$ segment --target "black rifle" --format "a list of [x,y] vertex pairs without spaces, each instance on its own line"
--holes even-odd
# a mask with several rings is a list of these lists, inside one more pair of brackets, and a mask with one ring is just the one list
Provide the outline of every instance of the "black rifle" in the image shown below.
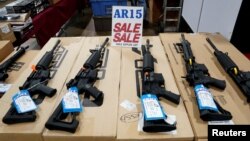
[[[103,96],[104,98],[103,92],[99,90],[94,86],[93,86],[97,79],[98,79],[97,75],[98,71],[97,68],[102,66],[102,59],[104,54],[105,48],[104,48],[107,43],[108,43],[109,39],[110,38],[106,38],[105,42],[102,44],[100,49],[90,50],[91,54],[91,55],[84,64],[83,66],[74,79],[71,79],[66,85],[68,90],[71,87],[77,87],[78,91],[79,94],[83,94],[88,96],[86,97],[92,96],[94,100],[93,101],[88,101],[88,103],[82,103],[88,105],[89,103],[90,102],[92,106],[94,104],[97,106],[101,106],[103,102]],[[74,113],[63,113],[62,105],[60,104],[59,104],[54,112],[50,117],[44,126],[50,130],[60,130],[69,132],[74,133],[76,130],[78,126],[79,122],[76,118],[76,115],[80,114],[78,112]],[[72,119],[70,122],[64,121],[69,115],[72,115]]]
[[[155,73],[154,70],[154,59],[151,53],[150,52],[150,47],[152,47],[152,45],[150,45],[149,40],[147,40],[146,44],[146,48],[144,45],[142,46],[143,58],[143,65],[141,74],[142,82],[142,95],[147,94],[154,94],[159,98],[163,98],[168,100],[176,104],[179,104],[180,100],[180,95],[175,94],[170,91],[165,90],[165,82],[162,74],[160,73]],[[143,131],[148,132],[161,132],[175,130],[176,128],[176,124],[171,125],[167,123],[164,119],[159,119],[161,120],[144,120],[144,122]]]
[[228,53],[224,53],[216,48],[216,47],[209,38],[206,38],[207,41],[215,51],[214,50],[214,54],[219,62],[223,68],[234,81],[243,93],[247,98],[247,102],[250,102],[250,74],[249,70],[248,72],[241,71],[231,58],[228,55]]
[[[47,51],[37,64],[30,75],[24,83],[23,86],[19,87],[20,90],[28,90],[29,93],[32,98],[37,105],[41,103],[46,96],[50,97],[54,96],[54,95],[57,91],[56,89],[48,87],[47,85],[50,78],[50,65],[53,59],[53,55],[54,51],[57,47],[60,42],[58,39],[55,45],[51,51]],[[10,108],[4,117],[2,121],[7,124],[11,124],[27,122],[31,122],[35,121],[36,117],[36,113],[35,111],[31,111],[26,113],[18,113],[12,102],[12,104]]]
[[8,76],[7,72],[9,67],[19,58],[25,53],[25,50],[29,47],[20,47],[16,50],[18,50],[13,56],[0,65],[0,81],[5,81],[8,77]]
[[[205,86],[205,87],[212,86],[216,87],[223,90],[224,88],[225,90],[226,85],[225,81],[216,79],[211,77],[206,66],[203,64],[199,64],[195,62],[195,58],[193,55],[191,48],[191,44],[185,39],[184,34],[180,34],[182,38],[181,43],[174,44],[181,48],[183,52],[183,58],[185,62],[186,70],[187,74],[184,78],[188,81],[189,85],[194,87],[195,86],[201,84]],[[217,102],[213,99],[219,111],[207,110],[200,110],[199,108],[200,113],[200,117],[205,121],[225,120],[229,120],[233,118],[232,117],[231,113],[225,110],[220,106],[218,102]]]

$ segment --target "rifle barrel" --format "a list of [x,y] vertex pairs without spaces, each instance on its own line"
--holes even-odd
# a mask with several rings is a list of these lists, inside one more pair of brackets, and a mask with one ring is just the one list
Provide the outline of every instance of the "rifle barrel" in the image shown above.
[[213,43],[209,38],[206,38],[207,41],[210,45],[215,51],[219,51]]
[[101,46],[101,48],[104,48],[107,43],[108,43],[109,39],[110,38],[106,38],[104,42]]
[[57,40],[51,51],[54,52],[54,51],[59,44],[60,44],[61,40]]

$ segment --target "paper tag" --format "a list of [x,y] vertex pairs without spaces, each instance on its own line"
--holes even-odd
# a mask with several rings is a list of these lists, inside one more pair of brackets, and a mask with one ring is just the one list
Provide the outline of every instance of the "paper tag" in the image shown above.
[[166,117],[159,102],[157,97],[154,95],[150,94],[146,94],[141,96],[141,101],[143,108],[143,109],[145,116],[145,120],[150,120],[165,119]]
[[0,93],[4,93],[8,91],[10,89],[11,85],[12,84],[5,84],[1,83],[0,86]]
[[69,88],[69,89],[68,93],[66,93],[62,100],[63,111],[64,113],[75,112],[81,112],[83,111],[83,107],[80,101],[79,94],[78,96],[78,91],[77,87],[73,87]]
[[[144,118],[139,118],[137,129],[139,132],[144,132],[143,129],[144,122]],[[174,115],[168,115],[167,119],[165,119],[166,122],[170,124],[172,124],[173,122],[173,125],[176,121],[176,116]],[[163,132],[158,132],[156,133],[163,134],[177,134],[177,130],[171,130],[173,131]],[[144,114],[140,113],[140,117],[144,116],[142,115]],[[166,121],[171,121],[171,123],[170,123]]]
[[121,106],[126,109],[126,110],[131,111],[136,108],[136,105],[133,103],[127,100],[125,100],[119,105]]
[[208,89],[201,84],[200,85],[196,85],[194,88],[196,96],[198,103],[199,109],[202,110],[212,110],[217,112],[218,110],[218,109],[213,99],[213,98],[212,94],[208,91]]
[[176,123],[176,116],[174,115],[168,115],[166,119],[165,120],[168,124],[172,125]]
[[227,120],[223,121],[208,121],[208,125],[234,125],[234,122],[231,120]]
[[23,113],[35,110],[36,108],[37,110],[37,106],[36,105],[30,96],[29,92],[26,90],[21,90],[19,93],[15,94],[12,98],[14,105],[18,113]]
[[9,25],[4,25],[6,26],[1,27],[1,31],[4,33],[6,33],[6,34],[10,32],[10,30],[8,26]]

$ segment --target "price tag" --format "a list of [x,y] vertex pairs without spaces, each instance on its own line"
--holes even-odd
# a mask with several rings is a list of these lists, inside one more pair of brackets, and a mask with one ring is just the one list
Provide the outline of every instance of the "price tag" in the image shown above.
[[78,91],[77,87],[73,87],[69,88],[69,89],[68,93],[66,93],[62,100],[63,111],[64,113],[75,112],[81,112],[83,111],[83,107],[80,101],[79,94],[78,96]]
[[208,89],[201,84],[202,85],[196,85],[194,88],[196,96],[198,103],[199,109],[202,110],[212,110],[217,112],[218,110],[218,109],[215,103],[212,95],[208,90]]
[[0,93],[4,93],[8,91],[10,89],[11,85],[12,84],[1,84],[0,82]]
[[155,95],[151,94],[145,94],[147,95],[142,95],[141,98],[141,102],[142,104],[145,117],[145,120],[150,120],[165,119],[166,117],[166,115],[165,115],[159,102],[157,97]]
[[35,110],[36,108],[37,110],[37,107],[33,100],[32,99],[28,91],[26,90],[21,90],[19,93],[15,94],[12,98],[14,105],[18,113],[23,113]]
[[121,106],[126,109],[126,110],[131,111],[136,108],[136,105],[128,100],[124,100],[120,105]]

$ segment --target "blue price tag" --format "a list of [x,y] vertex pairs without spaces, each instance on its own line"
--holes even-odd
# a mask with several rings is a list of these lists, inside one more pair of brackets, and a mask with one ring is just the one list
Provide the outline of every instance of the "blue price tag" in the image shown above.
[[70,89],[69,87],[68,93],[66,93],[62,100],[63,111],[64,113],[75,112],[81,112],[83,111],[83,107],[80,101],[79,94],[78,96],[78,91],[77,87],[71,87]]
[[14,105],[18,113],[23,113],[35,110],[36,108],[37,110],[37,107],[33,100],[32,99],[28,91],[26,90],[21,90],[21,91],[14,95],[12,98]]
[[217,112],[218,110],[218,109],[215,103],[212,95],[208,90],[206,87],[201,84],[200,85],[196,85],[194,88],[194,89],[198,103],[199,109],[202,110],[212,110]]
[[159,102],[157,97],[155,95],[151,94],[146,94],[141,96],[141,101],[143,108],[145,119],[146,120],[150,120],[165,119],[166,117],[165,113],[164,113],[162,108]]

